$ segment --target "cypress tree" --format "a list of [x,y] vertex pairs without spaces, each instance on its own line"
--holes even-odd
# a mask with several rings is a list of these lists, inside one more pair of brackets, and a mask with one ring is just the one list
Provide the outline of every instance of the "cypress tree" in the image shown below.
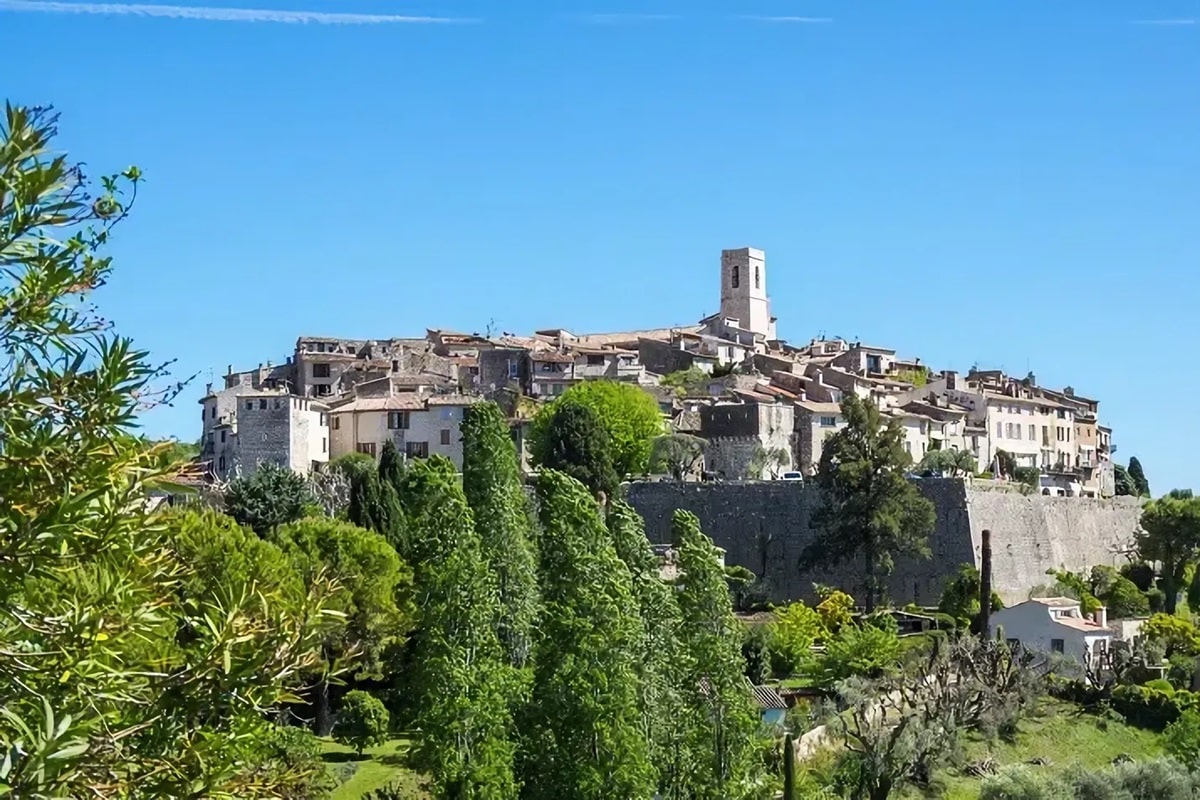
[[534,699],[523,727],[525,794],[529,800],[610,800],[614,798],[648,798],[654,793],[654,775],[638,703],[638,650],[643,633],[631,596],[629,572],[615,552],[596,502],[584,485],[560,472],[546,470],[539,476],[540,576],[544,609],[534,660]]
[[386,441],[383,447],[378,468],[379,507],[377,523],[381,526],[379,532],[384,535],[401,556],[407,558],[409,546],[407,541],[405,519],[400,497],[405,474],[405,468],[395,444],[391,441]]
[[377,473],[373,470],[359,470],[352,474],[349,500],[347,515],[350,522],[362,528],[382,533],[381,492]]
[[539,468],[560,471],[581,482],[593,493],[603,492],[610,497],[614,495],[619,484],[619,477],[614,466],[612,448],[609,435],[596,411],[589,406],[574,402],[567,402],[555,410],[541,441],[536,442]]
[[678,553],[680,573],[677,596],[682,616],[680,639],[685,652],[683,671],[685,678],[685,738],[691,754],[688,797],[697,800],[734,800],[750,796],[761,787],[761,768],[757,765],[756,740],[760,722],[743,671],[738,622],[734,616],[719,552],[708,537],[701,532],[698,519],[689,512],[675,510],[672,528],[673,545]]
[[663,798],[682,798],[685,751],[679,737],[676,723],[680,700],[678,666],[681,653],[678,637],[681,615],[673,590],[661,577],[659,559],[655,556],[645,535],[643,519],[628,503],[618,500],[609,504],[608,526],[617,553],[630,572],[631,592],[642,621],[643,634],[638,653],[639,703],[644,734],[647,738],[652,762],[658,771],[658,793]]
[[1150,497],[1150,487],[1139,460],[1135,457],[1131,457],[1128,466],[1127,471],[1138,496]]
[[496,625],[508,662],[515,667],[525,667],[531,655],[533,631],[539,607],[536,559],[532,545],[532,521],[515,448],[510,436],[507,421],[499,406],[492,402],[467,408],[461,428],[463,437],[463,489],[474,518],[476,532],[499,592],[499,614]]
[[518,794],[513,773],[514,748],[509,737],[512,722],[508,702],[513,674],[506,664],[493,624],[497,614],[497,597],[454,466],[444,458],[437,456],[419,462],[406,473],[405,496],[412,538],[411,554],[417,602],[421,612],[421,630],[414,644],[412,693],[419,739],[413,749],[414,765],[430,774],[435,797],[476,800],[508,800]]

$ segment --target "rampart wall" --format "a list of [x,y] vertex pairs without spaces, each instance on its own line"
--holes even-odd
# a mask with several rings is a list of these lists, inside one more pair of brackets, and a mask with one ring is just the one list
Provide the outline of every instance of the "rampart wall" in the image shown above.
[[[1052,582],[1045,572],[1053,567],[1079,571],[1098,564],[1119,565],[1126,561],[1120,553],[1130,546],[1140,513],[1140,503],[1132,498],[1097,499],[1024,495],[1016,492],[976,489],[959,479],[920,480],[920,491],[936,505],[937,525],[930,539],[931,558],[921,560],[898,557],[888,593],[894,602],[937,603],[944,583],[966,562],[979,566],[981,531],[992,530],[994,588],[1007,603],[1026,599],[1031,588]],[[815,572],[801,572],[797,565],[801,551],[816,537],[808,522],[820,499],[816,488],[797,482],[767,481],[714,483],[636,482],[628,485],[628,499],[645,519],[651,542],[669,543],[672,511],[677,508],[696,513],[705,532],[726,552],[726,562],[747,567],[767,583],[772,600],[812,599],[814,582],[837,586],[860,596],[864,578],[861,563]]]

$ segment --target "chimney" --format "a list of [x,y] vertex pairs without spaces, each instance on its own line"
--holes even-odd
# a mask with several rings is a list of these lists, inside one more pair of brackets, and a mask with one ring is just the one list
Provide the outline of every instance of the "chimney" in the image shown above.
[[233,373],[232,366],[231,364],[227,366],[227,375],[232,375]]
[[271,360],[267,360],[266,362],[266,366],[269,370],[272,366],[272,362]]
[[1107,628],[1107,607],[1101,606],[1094,612],[1093,617],[1096,624],[1103,628]]
[[1073,387],[1069,386],[1064,388],[1063,392],[1066,396],[1073,397],[1075,393]]

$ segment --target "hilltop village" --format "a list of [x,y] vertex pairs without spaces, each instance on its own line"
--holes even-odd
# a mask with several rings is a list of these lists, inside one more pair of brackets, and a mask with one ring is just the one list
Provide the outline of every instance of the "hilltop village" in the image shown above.
[[390,440],[410,459],[442,454],[461,466],[462,450],[458,428],[465,407],[485,399],[497,400],[509,413],[514,438],[523,453],[526,428],[540,404],[552,400],[577,382],[601,379],[634,383],[655,396],[671,430],[705,439],[703,478],[729,480],[811,476],[820,460],[823,440],[844,426],[838,403],[850,392],[876,404],[884,415],[900,420],[914,465],[935,449],[970,452],[984,477],[1008,478],[1006,471],[1036,472],[1037,488],[1044,495],[1106,497],[1115,494],[1112,431],[1099,421],[1099,401],[1082,396],[1069,386],[1057,390],[1039,385],[1033,373],[1019,378],[997,370],[941,371],[889,347],[820,337],[799,346],[779,339],[767,289],[765,252],[745,247],[720,253],[720,310],[690,326],[581,335],[561,328],[534,331],[531,335],[467,333],[428,329],[423,337],[360,340],[300,335],[291,356],[244,371],[227,370],[222,387],[209,385],[202,400],[201,466],[213,480],[223,481],[270,461],[301,472],[354,451],[376,456]]

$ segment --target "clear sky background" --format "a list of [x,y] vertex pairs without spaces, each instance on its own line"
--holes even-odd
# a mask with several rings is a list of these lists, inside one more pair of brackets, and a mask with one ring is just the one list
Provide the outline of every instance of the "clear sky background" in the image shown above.
[[[1138,455],[1157,495],[1176,485],[1197,487],[1200,378],[1200,0],[812,0],[245,0],[242,9],[0,0],[0,89],[14,102],[55,104],[63,114],[61,144],[97,172],[137,163],[148,176],[137,208],[115,240],[116,274],[98,299],[122,331],[196,381],[176,405],[146,417],[150,435],[199,436],[198,397],[226,371],[286,358],[299,334],[368,337],[419,335],[428,327],[524,332],[555,325],[582,332],[690,323],[717,309],[719,250],[750,245],[767,250],[768,284],[781,336],[798,343],[822,333],[894,348],[938,368],[999,368],[1099,399],[1122,461]],[[450,23],[396,20],[397,15],[473,20]]]

